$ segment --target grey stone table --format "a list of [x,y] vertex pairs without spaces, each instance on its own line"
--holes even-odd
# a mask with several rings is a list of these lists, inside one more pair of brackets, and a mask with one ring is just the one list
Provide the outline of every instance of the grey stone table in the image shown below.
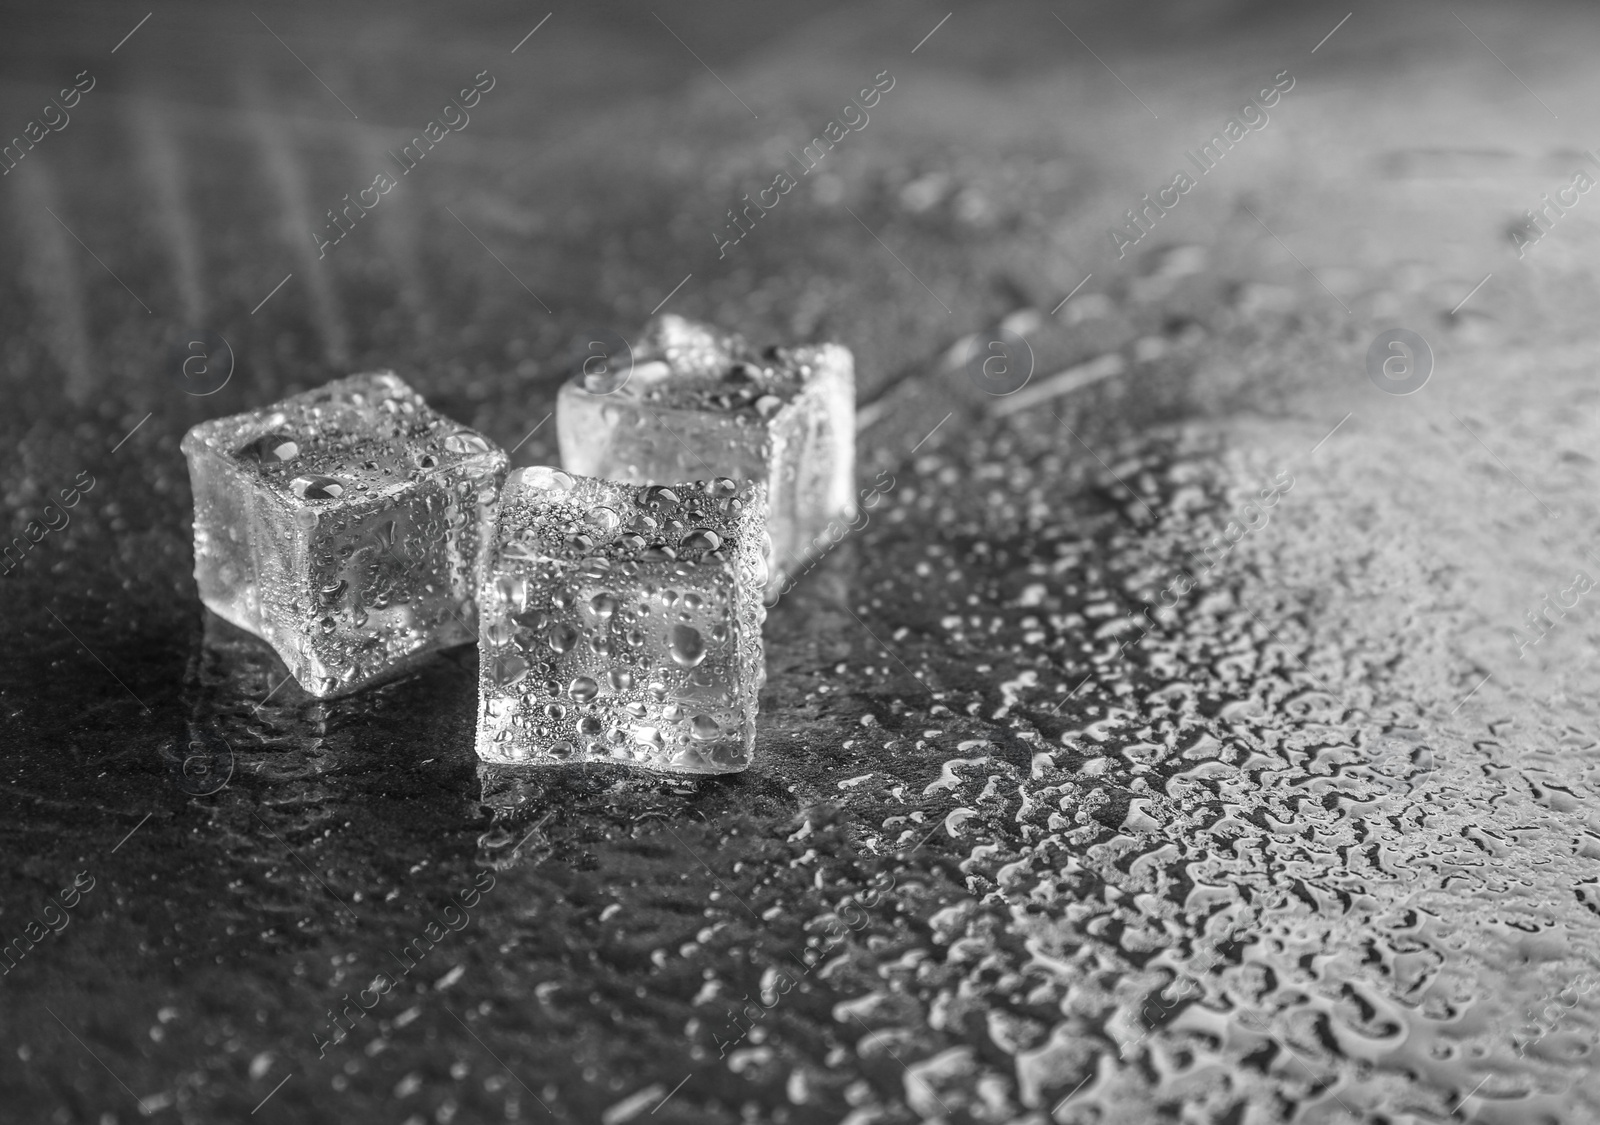
[[[0,140],[21,136],[0,179],[0,488],[16,561],[0,580],[0,1119],[28,1122],[967,1122],[1593,1122],[1600,856],[1590,576],[1599,568],[1593,320],[1599,204],[1573,185],[1591,164],[1595,17],[1570,8],[1296,9],[1253,3],[1120,7],[813,5],[257,7],[98,3],[0,16]],[[471,753],[476,658],[469,646],[357,698],[309,701],[261,645],[202,613],[191,578],[189,490],[177,443],[187,427],[365,367],[393,366],[443,411],[488,433],[524,465],[554,458],[553,392],[594,329],[630,333],[658,306],[743,329],[755,341],[839,338],[858,354],[861,476],[871,515],[772,609],[756,768],[736,778],[679,782],[598,770],[526,775],[479,770]],[[1432,374],[1413,395],[1369,375],[1369,348],[1392,327],[1427,341]],[[1020,335],[1032,358],[1026,386],[974,380],[962,357]]]

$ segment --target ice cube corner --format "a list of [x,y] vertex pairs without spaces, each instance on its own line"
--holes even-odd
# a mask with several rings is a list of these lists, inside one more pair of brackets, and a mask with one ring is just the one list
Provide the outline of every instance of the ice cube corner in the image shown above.
[[489,574],[481,599],[480,678],[477,754],[487,762],[549,765],[586,762],[621,763],[652,771],[711,774],[747,769],[753,749],[758,696],[765,674],[761,632],[767,565],[765,487],[758,481],[709,480],[646,487],[583,477],[536,465],[512,472],[501,497]]
[[846,525],[854,516],[854,361],[850,350],[836,343],[753,350],[740,336],[666,313],[649,321],[631,355],[616,367],[579,373],[558,394],[557,427],[562,467],[572,473],[638,484],[668,483],[712,475],[762,481],[767,485],[769,530],[774,550],[767,595],[775,594],[785,575],[803,571],[809,558],[827,546],[829,524]]
[[393,372],[382,371],[347,377],[264,408],[195,425],[182,439],[194,493],[195,575],[201,599],[215,614],[271,643],[299,684],[317,698],[341,694],[404,670],[429,652],[476,638],[476,594],[484,572],[495,502],[507,468],[507,455],[485,437],[438,414]]

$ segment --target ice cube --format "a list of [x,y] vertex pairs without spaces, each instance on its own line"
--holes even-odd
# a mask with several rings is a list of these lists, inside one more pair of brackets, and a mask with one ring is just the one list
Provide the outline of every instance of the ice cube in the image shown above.
[[399,671],[429,652],[476,638],[475,597],[486,559],[494,506],[507,466],[506,455],[482,436],[436,413],[391,371],[351,376],[263,409],[199,424],[183,438],[195,500],[195,575],[202,600],[215,614],[271,643],[301,686],[318,698],[340,694]]
[[762,591],[767,578],[765,487],[758,481],[711,480],[645,487],[577,476],[552,467],[536,466],[512,472],[501,499],[487,581],[481,596],[480,693],[476,751],[483,761],[546,764],[589,762],[629,763],[647,770],[709,774],[744,770],[751,760],[759,689],[764,679]]
[[631,371],[619,385],[616,371],[576,376],[558,395],[557,426],[562,466],[570,472],[643,485],[715,476],[763,481],[768,485],[769,526],[774,553],[767,594],[773,597],[787,575],[805,570],[808,559],[838,537],[827,535],[831,523],[841,530],[854,516],[854,369],[852,352],[837,343],[753,351],[742,338],[668,313],[649,322],[633,352]]

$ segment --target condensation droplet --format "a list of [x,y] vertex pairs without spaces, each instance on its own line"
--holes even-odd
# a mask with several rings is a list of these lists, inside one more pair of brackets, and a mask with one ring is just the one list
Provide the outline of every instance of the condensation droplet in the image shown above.
[[680,548],[684,551],[702,552],[709,551],[714,551],[720,548],[722,544],[722,538],[715,532],[706,528],[696,528],[688,533],[680,542]]
[[490,445],[482,436],[470,431],[460,431],[444,438],[442,443],[445,450],[452,453],[461,455],[479,453],[485,453],[490,451]]
[[621,518],[615,510],[606,506],[598,506],[586,514],[584,518],[586,522],[605,530],[613,530],[620,526]]
[[575,483],[574,478],[561,470],[546,466],[532,466],[520,470],[520,479],[525,486],[554,491],[565,491],[571,489]]
[[290,482],[291,490],[300,498],[313,501],[336,500],[344,494],[345,486],[338,480],[332,476],[317,475],[306,477],[298,477]]
[[675,661],[685,667],[696,667],[704,659],[706,652],[704,640],[699,631],[692,626],[680,624],[672,627],[669,634],[669,651]]
[[565,653],[570,650],[580,637],[578,631],[569,624],[558,623],[551,626],[547,634],[547,641],[551,649],[558,653]]
[[491,663],[491,680],[498,686],[506,686],[515,683],[525,677],[528,671],[528,663],[521,656],[514,654],[503,654],[494,658]]
[[290,436],[280,433],[274,433],[260,437],[240,448],[235,454],[237,459],[266,464],[275,464],[290,461],[299,456],[300,448],[297,442]]

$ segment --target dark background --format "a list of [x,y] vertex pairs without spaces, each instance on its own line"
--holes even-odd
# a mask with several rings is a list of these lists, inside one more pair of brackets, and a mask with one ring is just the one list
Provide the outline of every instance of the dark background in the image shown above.
[[[1532,636],[1525,616],[1596,568],[1595,201],[1586,196],[1519,260],[1507,231],[1592,163],[1597,17],[1579,5],[1345,7],[1236,3],[958,6],[853,4],[161,5],[11,5],[0,16],[0,139],[13,137],[84,69],[96,85],[0,185],[0,482],[10,537],[87,470],[94,487],[0,584],[0,940],[14,944],[79,871],[94,887],[0,981],[0,1119],[21,1121],[704,1122],[1576,1121],[1600,1115],[1591,988],[1600,964],[1593,625],[1586,600]],[[892,478],[883,506],[771,611],[756,767],[737,778],[684,782],[601,771],[520,775],[479,770],[471,751],[476,655],[458,648],[408,679],[332,703],[305,699],[266,648],[202,613],[193,586],[184,430],[356,370],[384,366],[530,464],[554,460],[553,394],[590,329],[631,332],[664,305],[768,341],[837,338],[857,354],[862,488]],[[1122,260],[1108,231],[1283,69],[1294,89]],[[496,80],[470,118],[320,260],[310,235],[482,70]],[[720,261],[713,232],[882,70],[896,79],[870,117]],[[486,870],[497,882],[438,947],[323,1057],[330,1020]],[[1019,396],[990,396],[950,356],[1003,321],[1029,339],[1036,374]],[[1391,326],[1422,333],[1436,365],[1421,393],[1393,396],[1367,377],[1368,345]],[[1161,590],[1282,473],[1294,483],[1173,609],[1155,613]],[[233,374],[206,397],[178,374],[186,342],[208,332],[228,342]],[[1111,354],[1121,373],[1041,397],[1048,376]],[[218,749],[214,774],[183,772],[190,742]]]

